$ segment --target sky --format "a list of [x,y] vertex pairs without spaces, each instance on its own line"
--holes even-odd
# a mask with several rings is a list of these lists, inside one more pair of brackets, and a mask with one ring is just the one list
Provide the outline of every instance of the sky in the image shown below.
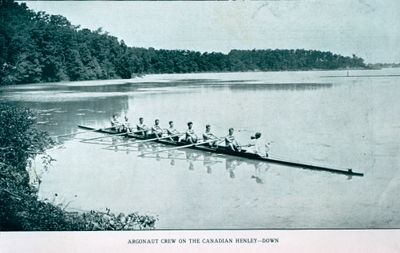
[[95,29],[100,28],[121,39],[129,46],[163,49],[186,49],[200,51],[228,52],[233,49],[311,49],[335,52],[347,56],[354,54],[365,59],[367,63],[386,62],[400,62],[400,0],[272,0],[268,1],[232,1],[218,2],[188,1],[147,1],[143,2],[131,1],[32,1],[26,2],[31,9],[65,16],[75,25],[79,25],[83,28]]

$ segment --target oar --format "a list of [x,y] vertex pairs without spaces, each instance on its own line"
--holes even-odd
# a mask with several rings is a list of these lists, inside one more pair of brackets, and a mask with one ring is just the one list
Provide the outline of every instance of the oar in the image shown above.
[[140,155],[138,156],[143,156],[149,154],[154,154],[169,151],[176,150],[184,148],[187,148],[192,146],[196,146],[200,145],[205,144],[216,141],[217,140],[214,139],[210,140],[198,143],[194,143],[185,145],[167,149],[150,152],[147,152],[143,153]]
[[140,151],[139,149],[127,148],[122,149],[118,148],[112,147],[107,146],[107,147],[102,148],[105,150],[118,151],[122,152],[127,151],[132,151],[132,152],[136,151]]
[[[104,148],[106,149],[116,147],[122,146],[126,146],[132,144],[132,142],[130,143],[122,143],[114,145],[110,145]],[[134,143],[136,143],[136,139],[133,139]],[[133,140],[131,139],[130,139],[128,140]]]
[[239,132],[250,132],[254,133],[255,131],[250,130],[246,129],[235,129]]
[[180,134],[171,135],[163,137],[159,137],[148,139],[142,141],[138,141],[134,143],[136,144],[142,143],[149,142],[156,140],[161,140],[175,137],[184,135],[184,133],[178,133]]
[[66,134],[62,135],[50,136],[54,138],[63,137],[74,135],[85,133],[94,132],[102,130],[107,130],[113,128],[111,127],[107,128],[93,129],[91,130],[83,131],[75,133]]
[[142,156],[142,158],[150,158],[154,159],[169,160],[179,160],[195,162],[205,162],[214,164],[215,163],[221,163],[224,161],[207,161],[204,159],[199,159],[191,160],[186,158],[170,157],[165,157],[149,156]]
[[[148,130],[138,130],[140,131],[131,132],[127,133],[129,132],[125,132],[126,135],[134,138],[136,137],[132,135],[140,133],[147,131]],[[110,145],[104,148],[107,149],[112,147],[125,146],[123,145],[128,145],[131,143],[119,143],[121,144],[111,145]],[[136,139],[133,139],[134,140],[132,141],[136,141]],[[129,140],[133,140],[131,139],[129,139]]]
[[116,136],[120,136],[125,135],[128,133],[126,132],[122,132],[124,133],[112,134],[107,133],[107,134],[108,135],[94,138],[85,139],[80,142],[82,142],[96,140],[106,138]]
[[159,137],[148,139],[147,139],[140,141],[136,141],[133,143],[124,143],[113,145],[111,145],[105,148],[107,148],[122,146],[126,146],[132,144],[137,144],[149,142],[157,140],[161,140],[170,138],[180,136],[184,134],[185,133],[179,133],[181,134],[172,135],[163,137]]
[[140,131],[131,132],[127,133],[129,132],[124,132],[116,134],[106,133],[104,133],[109,135],[93,138],[83,140],[83,142],[85,141],[96,140],[110,137],[111,136],[119,136],[131,134],[135,134],[140,133],[145,131],[147,130],[138,130]]
[[[140,141],[136,141],[133,143],[123,143],[115,145],[111,145],[106,148],[113,147],[126,146],[132,144],[137,144],[149,142],[157,140],[162,140],[179,136],[184,135],[184,133],[180,133],[178,134],[170,135],[163,137],[158,137],[144,140]],[[141,133],[143,131],[142,129]]]

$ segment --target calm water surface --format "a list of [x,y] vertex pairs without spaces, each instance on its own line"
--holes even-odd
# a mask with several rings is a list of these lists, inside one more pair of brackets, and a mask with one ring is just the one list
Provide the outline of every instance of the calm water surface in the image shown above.
[[[226,135],[228,127],[235,127],[238,142],[247,143],[251,134],[259,130],[266,141],[271,142],[270,157],[344,169],[348,168],[364,173],[364,177],[353,177],[259,162],[190,150],[182,150],[145,157],[137,157],[142,152],[164,148],[151,143],[106,149],[107,145],[131,141],[118,137],[98,139],[85,144],[79,140],[103,136],[95,133],[86,133],[59,139],[62,143],[48,152],[56,159],[49,171],[43,173],[43,181],[40,187],[40,198],[64,204],[70,210],[104,210],[109,207],[113,212],[137,212],[158,216],[157,229],[218,228],[387,228],[400,227],[400,76],[400,68],[363,71],[345,71],[273,72],[170,75],[154,75],[132,80],[120,80],[28,85],[7,87],[0,90],[0,102],[23,105],[39,111],[39,127],[55,135],[79,132],[78,124],[96,127],[108,126],[111,114],[127,115],[133,124],[141,115],[150,126],[157,117],[165,127],[169,120],[174,120],[178,129],[184,129],[187,121],[193,121],[195,130],[200,134],[206,124],[211,124],[216,135]],[[41,170],[40,161],[36,161],[36,170]]]

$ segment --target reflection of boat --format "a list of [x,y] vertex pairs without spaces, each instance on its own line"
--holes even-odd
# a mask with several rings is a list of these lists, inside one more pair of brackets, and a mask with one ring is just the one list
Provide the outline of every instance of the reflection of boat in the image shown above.
[[[195,162],[202,162],[203,167],[206,169],[206,174],[212,174],[213,166],[219,163],[223,163],[228,174],[230,178],[234,179],[236,177],[235,172],[241,165],[246,164],[247,166],[254,167],[254,173],[252,173],[250,178],[255,180],[255,182],[259,184],[263,184],[264,182],[263,178],[268,170],[270,165],[268,163],[261,161],[245,159],[239,157],[227,156],[221,156],[221,155],[209,152],[200,152],[196,150],[187,149],[183,149],[178,152],[176,150],[168,151],[166,157],[154,156],[139,156],[142,158],[147,158],[159,160],[164,159],[170,161],[170,165],[174,166],[176,160],[184,161],[188,162],[188,170],[195,170]],[[137,150],[140,152],[144,152],[149,148],[154,149],[151,147],[159,143],[139,143],[138,146],[140,146],[143,144],[148,144]],[[183,155],[185,157],[178,157]]]
[[[195,168],[194,162],[202,162],[203,166],[207,168],[207,174],[211,174],[212,170],[211,166],[217,163],[221,163],[224,161],[214,160],[216,159],[211,159],[215,154],[207,152],[198,153],[193,150],[180,150],[180,152],[176,152],[176,150],[171,151],[167,152],[167,157],[161,157],[157,152],[155,156],[139,156],[142,158],[150,158],[160,160],[164,159],[170,161],[170,165],[173,166],[175,165],[176,161],[185,161],[189,163],[189,170],[194,170]],[[159,147],[154,143],[150,144],[145,142],[147,145],[139,148],[138,151],[143,152],[150,148],[154,150]],[[140,146],[144,143],[139,143],[138,146]],[[178,157],[182,155],[185,157]]]
[[243,161],[241,161],[232,157],[227,157],[225,161],[225,167],[229,174],[230,178],[235,178],[235,172],[234,174],[235,169],[241,165]]
[[[341,169],[337,169],[318,166],[289,161],[276,159],[267,157],[262,157],[257,154],[246,152],[244,149],[240,152],[232,151],[224,146],[211,147],[207,145],[196,145],[188,147],[188,148],[206,151],[214,153],[224,154],[234,156],[255,160],[266,162],[274,163],[288,166],[293,167],[297,167],[314,170],[326,171],[334,173],[349,175],[354,176],[363,176],[363,173],[354,172],[350,169],[345,170]],[[78,127],[96,132],[108,134],[121,134],[115,131],[107,129],[97,129],[90,127],[82,126],[78,126]],[[172,141],[167,139],[161,140],[155,140],[153,141],[167,145],[180,146],[187,145],[187,143],[179,142]],[[128,134],[123,135],[129,138],[141,139],[145,139],[145,137],[141,135],[126,133]]]

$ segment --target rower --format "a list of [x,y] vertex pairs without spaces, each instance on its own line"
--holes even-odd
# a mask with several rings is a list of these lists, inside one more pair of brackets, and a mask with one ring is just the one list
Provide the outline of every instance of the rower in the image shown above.
[[139,119],[139,123],[137,125],[137,130],[140,131],[140,134],[146,136],[148,135],[149,129],[144,123],[144,121],[143,117],[140,117]]
[[179,136],[177,136],[175,135],[179,135],[179,133],[174,126],[174,122],[173,121],[169,121],[169,126],[166,130],[167,134],[171,136],[174,135],[174,137],[168,138],[172,141],[177,141],[175,142],[179,141]]
[[153,125],[151,129],[152,133],[153,134],[157,137],[161,137],[164,132],[164,130],[160,127],[159,123],[159,119],[156,119],[155,122],[154,127]]
[[187,124],[188,128],[185,134],[185,141],[189,143],[196,143],[198,139],[198,138],[194,131],[192,127],[193,127],[193,123],[192,122],[188,122]]
[[229,128],[229,133],[225,138],[225,143],[226,147],[232,151],[241,151],[241,147],[236,140],[233,134],[234,133],[234,129],[233,128]]
[[126,115],[124,118],[124,122],[122,124],[122,129],[124,132],[131,133],[132,131],[129,121],[128,117]]
[[251,137],[251,141],[249,145],[249,147],[252,147],[251,152],[259,155],[264,157],[268,157],[268,153],[269,149],[268,145],[263,142],[261,138],[261,134],[260,132],[256,132],[254,136]]
[[204,133],[203,134],[203,139],[204,141],[215,140],[215,141],[207,143],[212,147],[216,147],[217,140],[219,139],[218,137],[214,135],[211,131],[211,127],[208,123],[206,126],[206,129]]
[[121,125],[118,120],[117,117],[117,116],[115,113],[112,117],[111,121],[111,125],[112,129],[118,132],[120,132],[122,130]]

